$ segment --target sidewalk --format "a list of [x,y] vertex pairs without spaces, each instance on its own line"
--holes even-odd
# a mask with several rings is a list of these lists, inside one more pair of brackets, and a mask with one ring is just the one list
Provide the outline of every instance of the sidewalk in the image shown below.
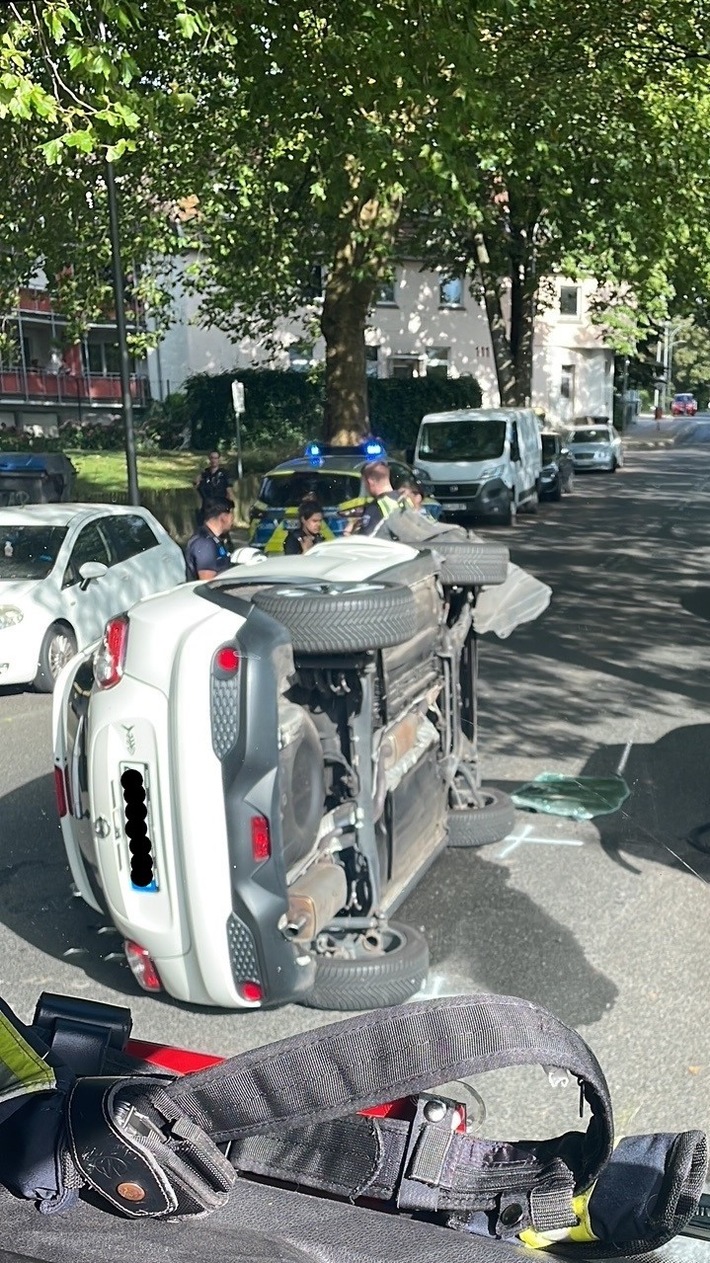
[[[622,437],[625,444],[636,449],[668,448],[673,446],[695,427],[695,418],[665,416],[658,424],[651,414],[640,414],[632,424],[623,432]],[[660,430],[656,427],[660,424]]]

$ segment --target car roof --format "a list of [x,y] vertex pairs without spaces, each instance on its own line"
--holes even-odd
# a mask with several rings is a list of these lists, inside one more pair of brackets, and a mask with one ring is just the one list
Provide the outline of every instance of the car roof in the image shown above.
[[97,514],[117,516],[129,514],[138,514],[143,517],[149,516],[148,511],[140,507],[123,505],[92,503],[58,503],[53,504],[31,504],[19,507],[0,508],[0,524],[5,526],[12,525],[41,525],[59,527],[68,527],[72,522],[81,520]]

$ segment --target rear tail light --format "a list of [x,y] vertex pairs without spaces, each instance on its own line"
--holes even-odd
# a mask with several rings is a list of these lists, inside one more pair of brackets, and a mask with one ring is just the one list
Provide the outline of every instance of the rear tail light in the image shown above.
[[242,998],[249,1003],[260,1003],[263,999],[263,989],[260,983],[252,981],[246,981],[239,984],[237,989]]
[[113,687],[122,679],[126,655],[129,625],[128,617],[123,615],[109,621],[105,628],[102,644],[94,659],[94,675],[99,688],[106,689]]
[[251,837],[252,855],[255,862],[259,863],[269,859],[271,855],[271,844],[269,822],[264,816],[254,816],[251,820]]
[[162,990],[162,983],[155,965],[147,950],[135,942],[127,939],[124,943],[124,949],[127,961],[136,980],[143,989],[150,992],[157,992]]

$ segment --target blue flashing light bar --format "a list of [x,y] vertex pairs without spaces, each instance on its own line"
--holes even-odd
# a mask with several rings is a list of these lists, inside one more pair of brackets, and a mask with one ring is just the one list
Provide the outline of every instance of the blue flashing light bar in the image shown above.
[[386,457],[386,451],[384,445],[379,439],[371,438],[366,441],[363,445],[364,454],[371,460]]
[[324,455],[363,455],[368,461],[387,458],[385,446],[379,438],[369,437],[355,447],[332,446],[315,441],[308,442],[303,452],[305,456],[314,466],[322,464]]

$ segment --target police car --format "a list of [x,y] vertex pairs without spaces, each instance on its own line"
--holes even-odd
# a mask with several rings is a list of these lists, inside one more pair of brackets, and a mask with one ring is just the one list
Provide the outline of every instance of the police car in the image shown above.
[[[365,503],[370,499],[362,477],[363,467],[375,459],[386,459],[389,465],[392,484],[396,490],[405,480],[413,478],[412,469],[402,462],[390,459],[381,440],[371,437],[358,446],[344,447],[329,446],[313,441],[307,444],[303,454],[279,464],[266,474],[262,482],[257,500],[250,509],[249,542],[267,553],[282,553],[287,534],[298,527],[298,507],[307,496],[315,496],[323,510],[322,537],[331,539],[342,535],[348,522],[361,514]],[[431,517],[438,518],[441,509],[437,501],[427,498],[423,504]]]

